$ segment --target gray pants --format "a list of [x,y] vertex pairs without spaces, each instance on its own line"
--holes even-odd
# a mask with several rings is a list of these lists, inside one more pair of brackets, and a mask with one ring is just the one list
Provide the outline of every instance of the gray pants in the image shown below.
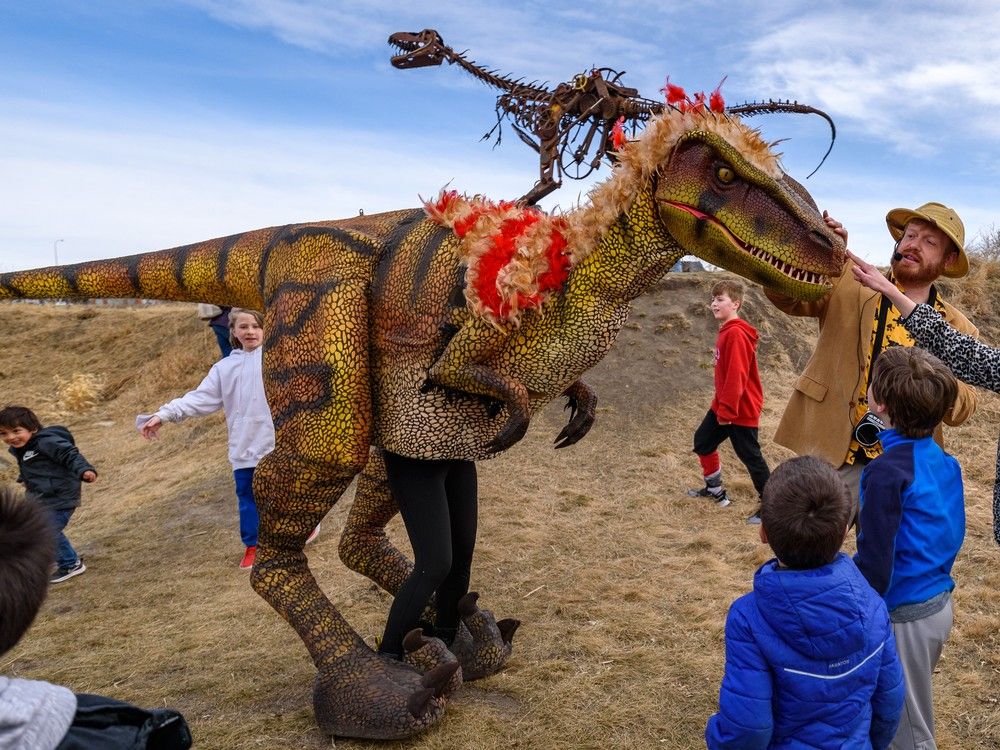
[[851,526],[856,523],[859,510],[860,480],[862,472],[866,464],[857,462],[853,464],[843,464],[837,469],[838,473],[844,481],[848,488],[852,502],[853,511],[851,517]]
[[889,750],[936,750],[933,721],[932,675],[953,624],[953,609],[950,597],[944,608],[931,616],[910,622],[892,624],[898,653],[903,667],[906,685],[905,703],[896,734]]

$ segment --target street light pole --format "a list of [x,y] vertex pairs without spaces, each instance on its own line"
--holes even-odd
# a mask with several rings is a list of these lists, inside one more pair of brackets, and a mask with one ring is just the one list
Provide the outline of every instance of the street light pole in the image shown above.
[[64,239],[58,239],[53,242],[53,250],[54,254],[55,264],[57,267],[59,264],[58,258],[57,247],[58,243],[64,242]]

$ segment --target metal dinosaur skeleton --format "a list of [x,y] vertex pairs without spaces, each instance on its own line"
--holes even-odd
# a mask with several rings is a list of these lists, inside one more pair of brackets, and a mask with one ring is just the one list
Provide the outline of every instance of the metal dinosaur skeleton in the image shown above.
[[[696,108],[666,108],[650,117],[639,139],[622,144],[612,176],[591,192],[589,204],[555,217],[530,207],[443,194],[426,206],[374,215],[257,230],[158,252],[0,275],[0,299],[138,297],[247,307],[265,310],[264,378],[276,431],[276,447],[258,466],[253,484],[260,512],[260,539],[250,583],[299,634],[317,669],[313,705],[319,726],[330,735],[378,738],[407,737],[436,723],[460,682],[499,671],[510,655],[515,620],[496,622],[469,594],[462,605],[463,625],[451,653],[437,639],[408,638],[405,663],[380,658],[359,636],[316,583],[303,550],[306,538],[360,472],[358,488],[340,544],[341,559],[393,593],[409,573],[411,563],[388,539],[384,528],[397,511],[386,482],[380,447],[413,458],[492,458],[520,439],[537,409],[562,394],[573,406],[568,424],[556,440],[561,448],[583,438],[595,418],[595,394],[578,378],[605,355],[627,318],[631,303],[686,253],[809,300],[824,295],[845,261],[844,243],[826,227],[807,191],[783,172],[768,145],[737,117]],[[491,284],[508,292],[495,298]]]
[[[497,123],[482,139],[490,138],[496,132],[499,145],[503,120],[508,120],[520,139],[540,155],[540,180],[519,200],[531,206],[560,187],[564,175],[574,179],[585,179],[606,160],[613,163],[616,157],[613,141],[616,126],[635,132],[640,125],[664,110],[665,102],[639,97],[638,90],[621,84],[624,73],[605,67],[578,74],[571,81],[561,83],[551,90],[535,82],[529,83],[483,68],[445,44],[436,30],[426,29],[419,32],[396,32],[389,37],[388,43],[401,52],[389,59],[394,68],[405,69],[438,66],[445,62],[459,66],[479,80],[502,91],[496,102]],[[727,108],[726,112],[744,117],[772,113],[816,114],[826,119],[831,129],[831,144],[819,165],[827,158],[836,136],[835,124],[824,111],[797,102],[772,100],[747,103]]]

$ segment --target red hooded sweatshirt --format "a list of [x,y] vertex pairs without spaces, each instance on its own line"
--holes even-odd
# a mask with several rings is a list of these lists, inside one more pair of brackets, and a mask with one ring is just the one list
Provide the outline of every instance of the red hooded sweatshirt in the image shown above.
[[756,349],[758,334],[755,328],[741,318],[734,318],[721,326],[716,342],[714,378],[715,382],[715,396],[710,406],[719,422],[754,428],[758,427],[763,401],[763,393],[757,365]]

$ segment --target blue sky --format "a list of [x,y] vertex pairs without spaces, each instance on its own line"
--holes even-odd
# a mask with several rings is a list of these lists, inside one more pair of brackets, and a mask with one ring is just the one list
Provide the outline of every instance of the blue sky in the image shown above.
[[[826,164],[805,183],[820,203],[849,227],[851,248],[877,263],[887,262],[891,247],[883,216],[891,208],[939,200],[959,210],[970,238],[997,222],[1000,197],[995,171],[1000,153],[1000,5],[992,2],[789,2],[631,0],[626,2],[340,2],[336,0],[0,0],[0,271],[69,262],[154,250],[261,227],[414,206],[449,182],[459,190],[505,199],[526,193],[537,177],[537,160],[508,127],[498,149],[478,139],[493,126],[495,92],[453,67],[399,71],[389,66],[388,34],[433,27],[455,48],[506,74],[556,83],[597,65],[626,70],[625,82],[655,99],[666,75],[690,90],[710,90],[727,74],[723,93],[730,104],[771,97],[796,99],[826,110],[837,121],[838,140]],[[828,130],[820,118],[772,115],[753,120],[771,140],[781,139],[785,170],[801,179],[812,170],[827,147]],[[542,205],[571,207],[588,185],[569,181]]]

